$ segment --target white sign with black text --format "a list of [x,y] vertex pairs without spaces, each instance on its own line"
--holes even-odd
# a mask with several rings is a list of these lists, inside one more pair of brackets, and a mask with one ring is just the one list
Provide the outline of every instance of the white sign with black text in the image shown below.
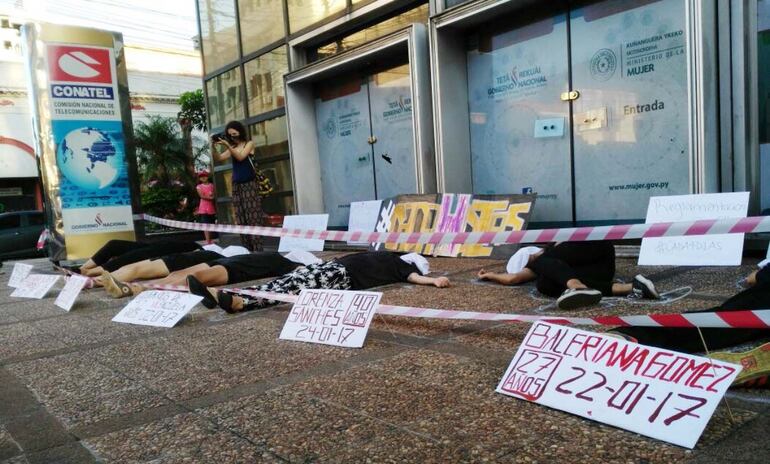
[[[312,214],[310,215],[295,215],[285,216],[283,223],[283,229],[320,230],[326,230],[328,224],[329,214]],[[323,251],[325,241],[318,239],[306,239],[294,237],[280,237],[278,252],[289,252],[294,250],[311,251]]]
[[535,322],[528,332],[496,389],[499,393],[527,400],[688,448],[694,447],[719,402],[741,369],[738,365],[638,344],[600,334],[543,322]]
[[[359,231],[368,233],[374,231],[376,227],[382,203],[382,200],[372,200],[366,201],[351,202],[350,209],[348,227],[348,231]],[[368,241],[348,241],[347,243],[353,245],[368,245]]]
[[354,348],[362,347],[370,324],[382,295],[378,292],[306,289],[301,292],[288,317],[280,335],[279,339],[316,343]]
[[177,324],[196,304],[203,299],[199,296],[180,292],[153,290],[143,292],[138,295],[115,316],[111,321],[116,322],[170,328]]
[[70,311],[82,290],[89,280],[87,277],[79,275],[73,275],[68,277],[66,284],[57,297],[54,304],[59,307],[67,311]]
[[50,290],[58,280],[60,276],[56,275],[42,274],[29,274],[24,279],[11,294],[12,297],[17,297],[38,299],[42,299]]
[[22,263],[15,263],[10,278],[9,276],[8,286],[14,288],[18,287],[23,280],[29,275],[33,268],[33,265]]

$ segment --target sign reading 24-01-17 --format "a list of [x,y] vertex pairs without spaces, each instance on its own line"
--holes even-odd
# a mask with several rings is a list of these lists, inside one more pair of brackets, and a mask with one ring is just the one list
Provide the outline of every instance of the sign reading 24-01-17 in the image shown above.
[[60,174],[60,192],[65,234],[86,234],[129,231],[133,230],[131,203],[124,139],[113,48],[104,47],[61,44],[48,44],[46,57],[50,80],[50,94],[53,135],[56,146],[56,159]]

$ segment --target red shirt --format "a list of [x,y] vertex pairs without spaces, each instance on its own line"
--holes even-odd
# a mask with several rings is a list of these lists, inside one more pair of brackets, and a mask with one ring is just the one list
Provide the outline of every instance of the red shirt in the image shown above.
[[213,183],[201,184],[198,184],[196,188],[200,197],[201,195],[199,206],[196,214],[216,214],[215,206],[213,200],[204,198],[202,196],[213,197],[214,191],[214,187]]

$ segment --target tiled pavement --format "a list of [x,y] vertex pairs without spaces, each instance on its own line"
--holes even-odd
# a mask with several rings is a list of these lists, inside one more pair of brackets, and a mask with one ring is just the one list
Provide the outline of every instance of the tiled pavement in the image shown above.
[[[111,323],[125,301],[112,300],[99,290],[86,291],[70,314],[53,306],[53,295],[41,301],[11,299],[6,284],[11,263],[6,263],[0,290],[0,463],[70,462],[215,463],[240,462],[611,462],[634,463],[708,462],[767,462],[770,456],[766,433],[770,423],[770,398],[761,390],[729,392],[733,423],[725,407],[720,405],[695,450],[691,451],[537,405],[496,394],[494,390],[528,325],[432,320],[377,316],[363,349],[345,349],[277,340],[288,306],[234,316],[199,307],[176,327],[168,330]],[[503,268],[502,261],[433,258],[434,272],[448,275],[454,284],[448,290],[402,284],[383,288],[383,302],[424,307],[541,314],[556,313],[552,301],[537,294],[531,286],[516,288],[495,286],[475,281],[475,272],[482,267]],[[574,315],[629,314],[707,307],[737,291],[737,281],[750,271],[756,260],[746,259],[740,268],[643,268],[664,291],[690,285],[693,293],[672,304],[653,306],[622,300],[608,301]],[[633,259],[618,259],[618,275],[627,279],[639,271]],[[51,269],[46,261],[35,261],[39,269]]]

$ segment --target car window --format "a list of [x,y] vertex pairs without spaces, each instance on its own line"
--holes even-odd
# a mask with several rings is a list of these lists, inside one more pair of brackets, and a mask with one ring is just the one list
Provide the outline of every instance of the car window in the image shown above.
[[20,216],[16,215],[9,215],[0,217],[0,230],[18,228],[20,225]]
[[34,225],[32,226],[42,225],[45,223],[44,216],[43,214],[31,214],[27,216],[28,220],[28,225]]

